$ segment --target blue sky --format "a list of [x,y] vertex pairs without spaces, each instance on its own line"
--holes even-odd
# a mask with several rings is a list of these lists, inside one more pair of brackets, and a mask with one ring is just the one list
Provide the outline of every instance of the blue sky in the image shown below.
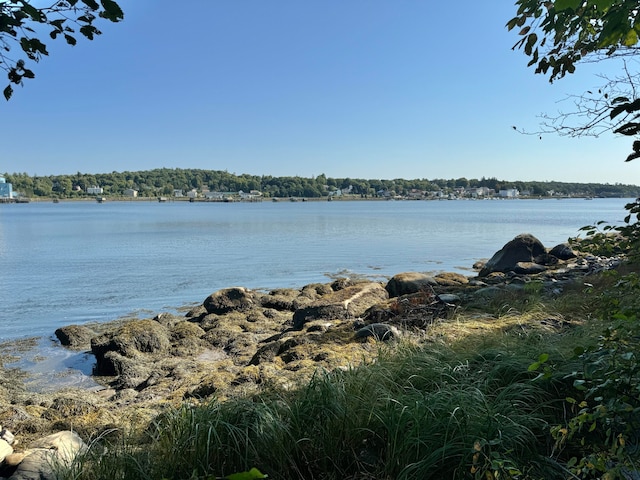
[[601,83],[595,74],[614,67],[606,64],[579,67],[574,75],[551,85],[545,78],[533,74],[523,53],[510,50],[517,37],[503,26],[515,13],[514,3],[461,0],[454,3],[413,0],[251,0],[120,0],[126,20],[119,24],[98,24],[103,34],[92,42],[81,40],[72,48],[59,41],[49,41],[50,55],[34,67],[36,78],[17,88],[12,100],[0,104],[0,172],[26,172],[32,175],[105,172],[159,168],[199,168],[260,175],[287,175],[365,178],[466,178],[495,177],[514,180],[553,180],[579,182],[640,183],[640,161],[624,163],[632,140],[606,135],[598,139],[519,135],[510,126],[536,131],[540,115],[571,107],[558,102],[569,94],[580,93]]

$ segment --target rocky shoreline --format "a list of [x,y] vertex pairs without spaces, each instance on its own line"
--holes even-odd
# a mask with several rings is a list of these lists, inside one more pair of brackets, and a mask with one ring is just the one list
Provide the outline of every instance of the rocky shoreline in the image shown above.
[[86,443],[102,434],[144,425],[165,408],[187,402],[205,402],[214,397],[222,399],[251,394],[268,388],[291,389],[306,381],[318,369],[330,370],[355,366],[375,360],[380,344],[397,338],[428,339],[429,326],[452,317],[459,308],[480,307],[506,291],[517,291],[534,281],[546,295],[561,295],[565,288],[588,275],[616,267],[621,259],[580,254],[565,243],[548,249],[532,235],[522,234],[510,241],[487,262],[474,265],[478,275],[466,276],[456,273],[443,273],[432,276],[414,272],[399,273],[385,283],[359,279],[339,279],[330,283],[307,285],[299,289],[277,289],[267,292],[254,291],[241,287],[231,287],[213,293],[183,316],[160,312],[155,318],[127,320],[95,325],[71,325],[59,329],[54,333],[65,348],[78,353],[90,352],[96,361],[92,376],[98,388],[65,388],[45,393],[31,392],[26,385],[26,373],[0,364],[0,478],[22,479],[40,478],[51,459],[46,456],[58,451],[63,458],[86,447]]

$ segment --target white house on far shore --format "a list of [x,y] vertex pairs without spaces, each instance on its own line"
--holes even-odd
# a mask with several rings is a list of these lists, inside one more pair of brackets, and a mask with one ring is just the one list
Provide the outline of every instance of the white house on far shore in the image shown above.
[[503,190],[499,190],[499,197],[506,198],[515,198],[519,197],[519,191],[516,189],[507,189]]
[[124,191],[124,196],[136,198],[138,195],[138,191],[133,189],[127,189],[125,190]]
[[0,198],[13,198],[12,185],[11,183],[7,183],[4,177],[0,177]]
[[88,187],[87,190],[87,194],[95,194],[93,195],[103,194],[103,189],[104,188],[93,185],[95,186]]

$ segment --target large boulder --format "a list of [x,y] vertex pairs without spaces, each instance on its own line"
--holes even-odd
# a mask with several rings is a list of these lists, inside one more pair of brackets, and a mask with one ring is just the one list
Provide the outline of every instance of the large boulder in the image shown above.
[[423,273],[413,272],[404,272],[395,275],[390,279],[385,288],[391,298],[414,293],[430,289],[431,286],[438,285],[437,281],[433,277]]
[[517,236],[502,247],[502,249],[495,253],[489,261],[487,262],[479,273],[479,276],[483,277],[495,272],[508,272],[514,270],[519,262],[524,262],[535,263],[537,257],[546,255],[546,250],[543,244],[537,238],[530,234],[522,234]]
[[293,327],[300,330],[306,322],[323,319],[328,320],[341,320],[358,317],[364,314],[367,309],[376,304],[384,301],[388,299],[388,293],[381,284],[373,282],[363,282],[326,295],[307,306],[296,310],[293,317]]

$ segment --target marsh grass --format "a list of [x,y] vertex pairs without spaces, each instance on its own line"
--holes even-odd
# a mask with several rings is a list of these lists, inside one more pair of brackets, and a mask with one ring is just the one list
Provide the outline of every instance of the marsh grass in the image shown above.
[[553,413],[552,396],[545,389],[531,381],[533,375],[527,371],[530,359],[501,351],[469,352],[466,358],[443,347],[433,348],[400,345],[395,349],[381,352],[377,362],[366,367],[334,372],[318,372],[304,389],[294,392],[265,394],[259,397],[222,402],[214,401],[202,406],[184,406],[161,415],[138,439],[110,446],[94,461],[86,460],[73,478],[169,479],[196,479],[227,475],[256,466],[271,478],[338,479],[356,478],[403,479],[479,478],[489,472],[502,474],[502,478],[553,478],[555,465],[546,458],[545,429]]

